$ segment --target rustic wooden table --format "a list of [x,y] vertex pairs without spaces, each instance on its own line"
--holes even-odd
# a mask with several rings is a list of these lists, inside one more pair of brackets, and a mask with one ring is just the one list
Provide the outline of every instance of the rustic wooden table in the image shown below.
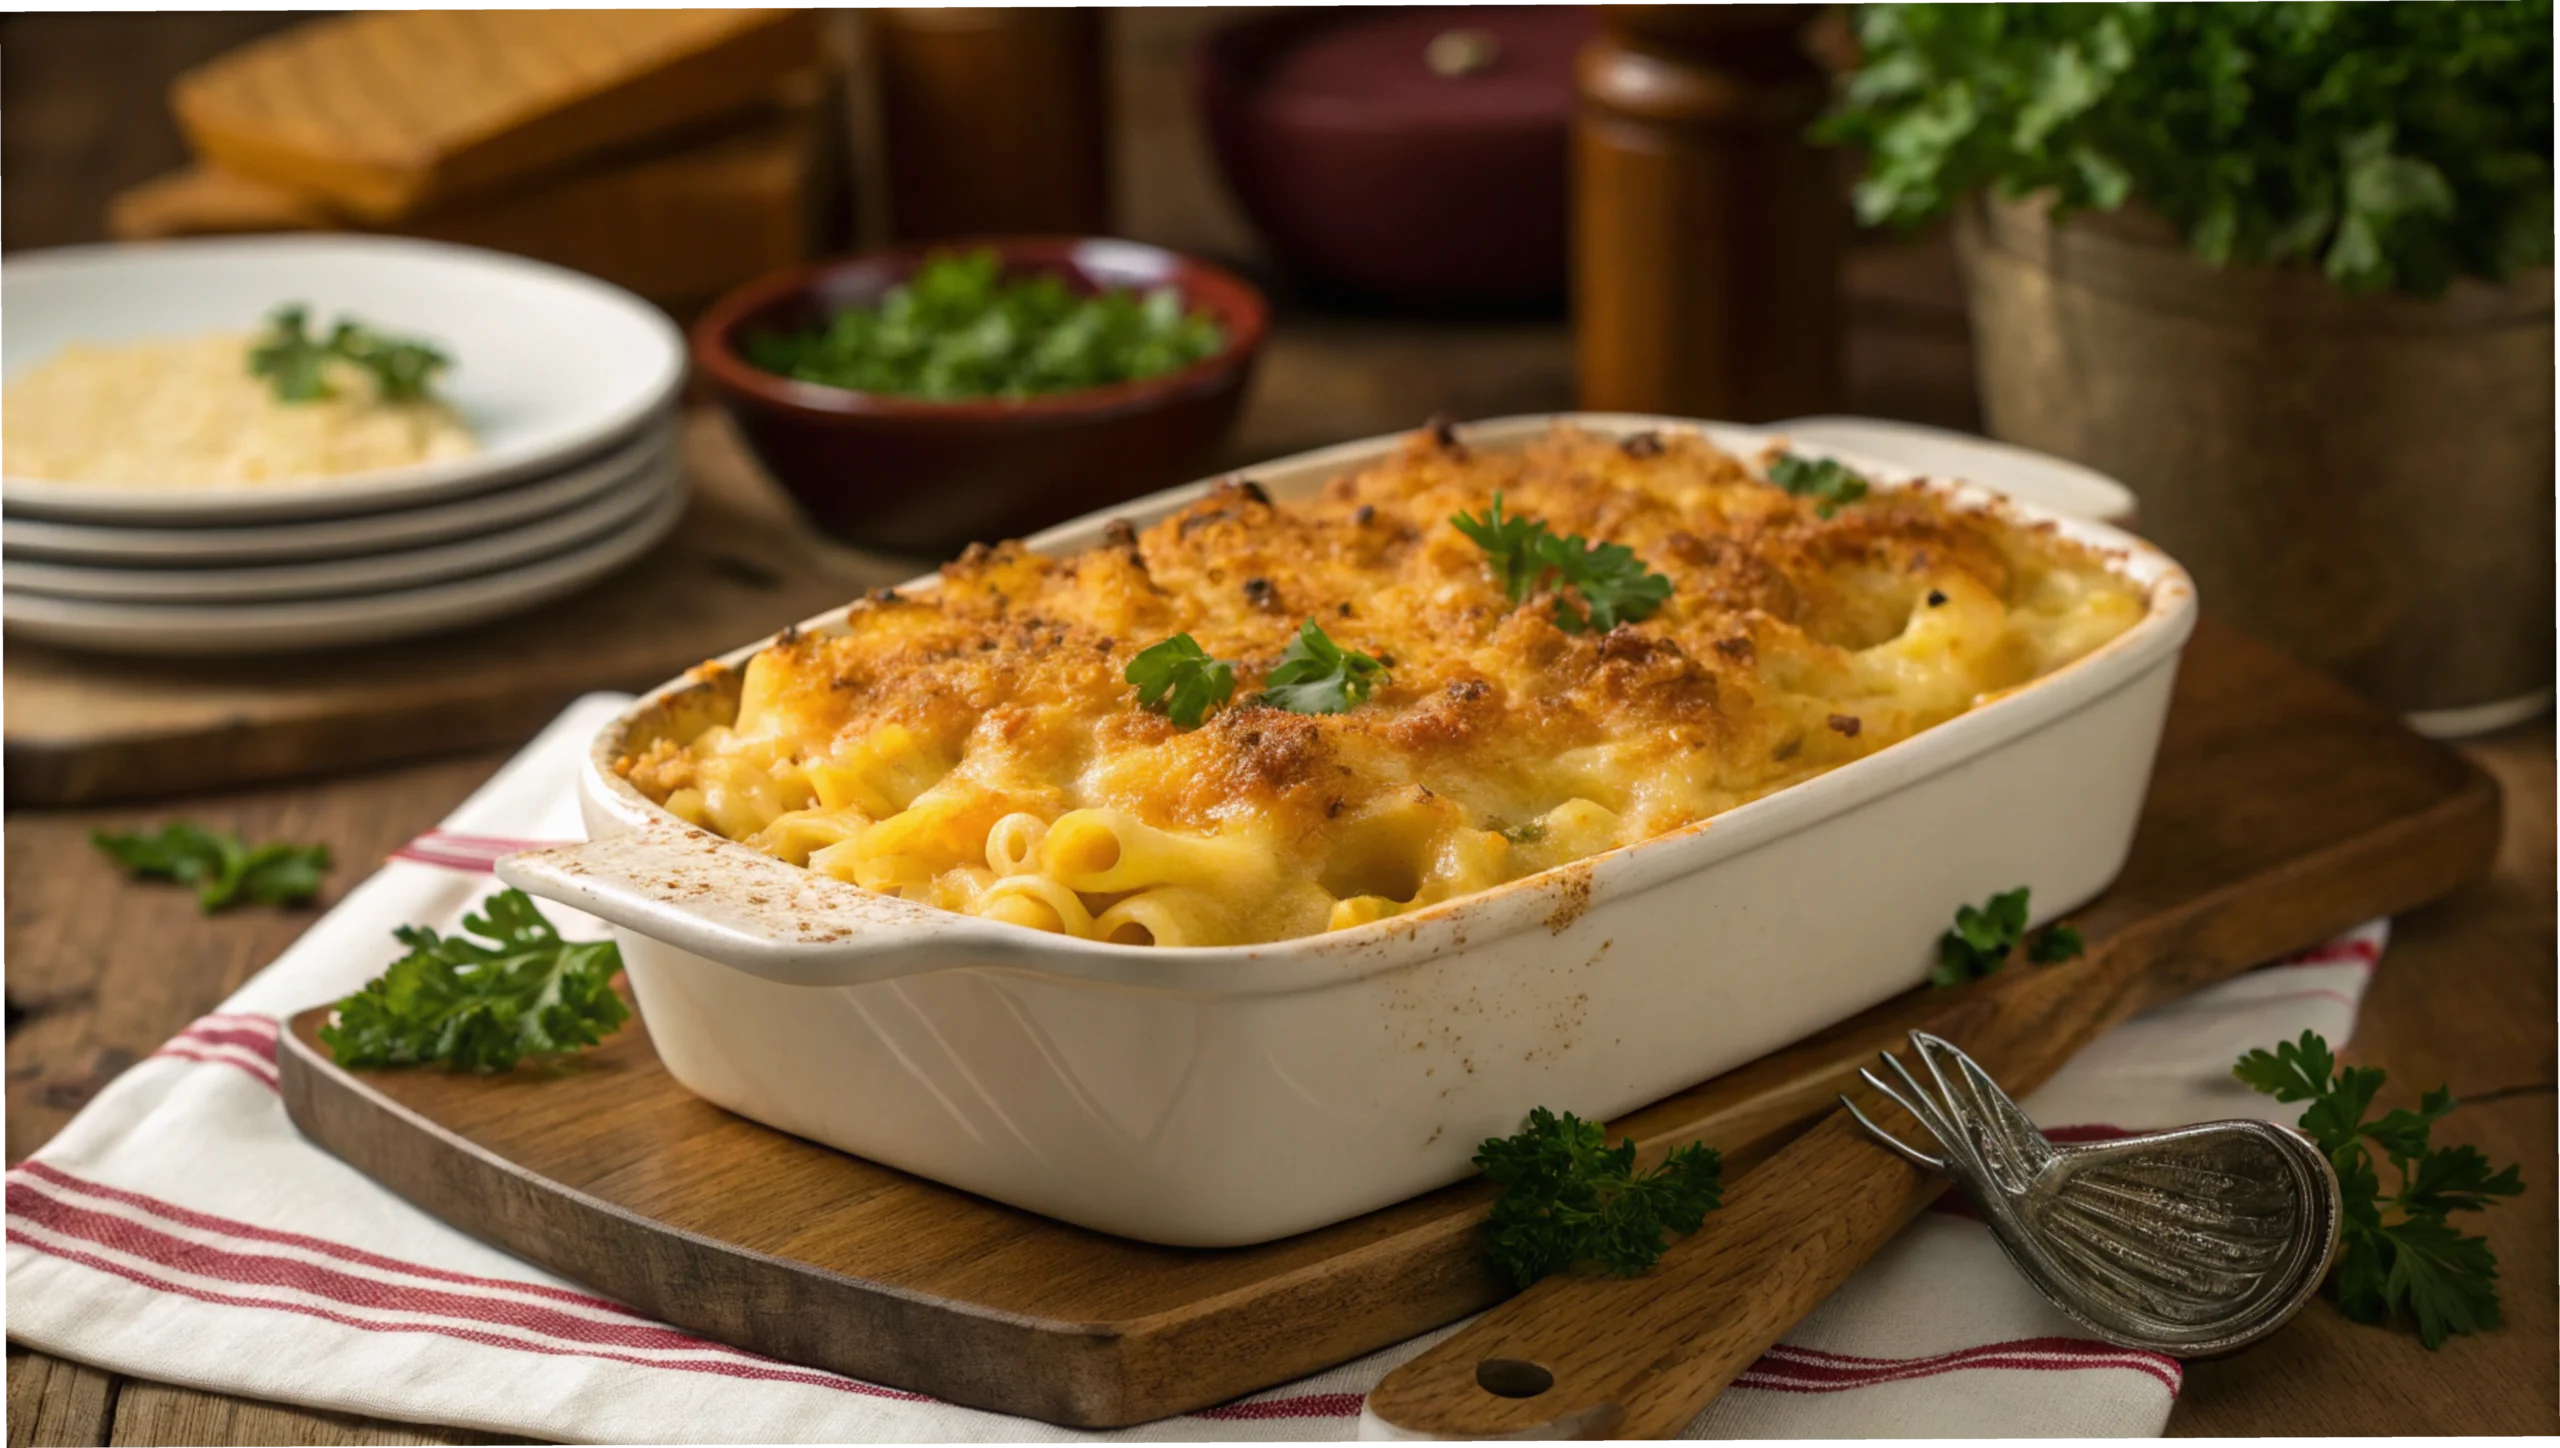
[[[2398,922],[2349,1057],[2391,1069],[2395,1100],[2442,1080],[2466,1101],[2449,1130],[2500,1160],[2524,1161],[2529,1192],[2484,1219],[2503,1268],[2506,1325],[2430,1355],[2408,1334],[2352,1326],[2320,1303],[2268,1343],[2231,1361],[2191,1365],[2170,1431],[2190,1435],[2560,1432],[2560,1298],[2555,1298],[2555,1079],[2553,731],[2547,720],[2464,746],[2506,788],[2506,831],[2494,878]],[[104,1084],[238,986],[308,926],[313,914],[250,910],[205,920],[182,890],[124,888],[85,843],[90,828],[147,825],[176,813],[254,837],[326,840],[342,864],[317,908],[325,909],[391,849],[429,826],[502,761],[495,751],[217,797],[79,812],[11,813],[6,820],[7,1158],[12,1164],[41,1145]],[[180,159],[159,95],[176,69],[279,22],[279,16],[16,16],[0,22],[0,90],[9,100],[0,167],[9,177],[5,243],[10,249],[93,240],[106,196]],[[1475,417],[1571,405],[1571,342],[1554,319],[1427,323],[1286,309],[1231,453],[1238,462],[1412,424],[1435,410]],[[481,1435],[348,1418],[122,1377],[9,1347],[8,1443],[484,1443]],[[1975,419],[1962,314],[1946,249],[1929,243],[1862,248],[1849,268],[1848,409],[1964,427]],[[1200,15],[1166,10],[1116,25],[1125,230],[1167,244],[1231,255],[1251,245],[1212,181],[1186,119],[1179,63]]]
[[[2493,879],[2397,922],[2349,1057],[2391,1069],[2395,1098],[2441,1079],[2466,1101],[2448,1128],[2498,1159],[2525,1162],[2529,1193],[2487,1215],[2485,1228],[2501,1260],[2507,1324],[2429,1355],[2410,1334],[2352,1326],[2321,1302],[2267,1344],[2229,1361],[2192,1365],[2170,1429],[2200,1435],[2550,1432],[2560,1428],[2554,1272],[2553,734],[2545,722],[2464,747],[2506,787],[2506,833]],[[135,827],[164,817],[166,805],[11,816],[6,824],[8,1159],[38,1147],[107,1081],[239,985],[309,924],[310,914],[250,911],[204,920],[182,890],[125,888],[84,843],[92,826]],[[111,1375],[11,1347],[8,1362],[10,1444],[479,1442],[481,1437],[320,1414]],[[252,836],[326,840],[345,863],[320,906],[325,908],[389,850],[427,827],[501,762],[492,752],[348,778],[186,801],[189,817]]]

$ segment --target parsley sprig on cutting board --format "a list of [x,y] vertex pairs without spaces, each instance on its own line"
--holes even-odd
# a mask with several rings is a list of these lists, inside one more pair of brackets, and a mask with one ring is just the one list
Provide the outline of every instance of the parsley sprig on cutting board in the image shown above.
[[[1953,927],[1942,934],[1931,983],[1941,986],[1957,985],[2000,972],[2025,939],[2030,912],[2030,890],[2023,886],[1991,896],[1982,906],[1959,905]],[[2082,955],[2086,943],[2074,926],[2057,923],[2046,928],[2028,947],[2027,956],[2032,964],[2053,964]]]
[[507,1071],[525,1058],[560,1054],[595,1045],[625,1022],[630,1012],[610,984],[622,965],[614,943],[566,941],[523,892],[508,888],[483,899],[479,912],[464,916],[463,933],[448,937],[425,927],[398,926],[394,936],[410,950],[379,977],[337,1004],[333,1020],[318,1033],[338,1064],[350,1067],[407,1066],[439,1060],[455,1071]]
[[1634,1276],[1652,1266],[1666,1249],[1665,1232],[1694,1233],[1721,1201],[1721,1158],[1717,1150],[1695,1143],[1676,1149],[1650,1170],[1637,1171],[1632,1141],[1608,1147],[1601,1124],[1533,1108],[1524,1129],[1510,1137],[1486,1139],[1474,1160],[1487,1178],[1504,1187],[1484,1225],[1484,1240],[1493,1264],[1521,1288],[1585,1261],[1617,1275]]
[[[2247,1053],[2234,1068],[2236,1078],[2282,1102],[2309,1102],[2298,1123],[2330,1160],[2339,1180],[2343,1210],[2341,1247],[2330,1285],[2342,1312],[2357,1323],[2381,1324],[2406,1316],[2430,1350],[2454,1335],[2476,1332],[2499,1323],[2496,1259],[2485,1238],[2463,1234],[2449,1220],[2454,1211],[2484,1211],[2494,1198],[2522,1193],[2519,1166],[2493,1172],[2486,1157],[2470,1145],[2433,1147],[2431,1128],[2457,1105],[2448,1088],[2426,1092],[2416,1112],[2401,1107],[2367,1120],[2373,1099],[2388,1077],[2380,1068],[2339,1066],[2324,1038],[2307,1029],[2297,1041]],[[2383,1190],[2376,1155],[2395,1170],[2397,1191]]]

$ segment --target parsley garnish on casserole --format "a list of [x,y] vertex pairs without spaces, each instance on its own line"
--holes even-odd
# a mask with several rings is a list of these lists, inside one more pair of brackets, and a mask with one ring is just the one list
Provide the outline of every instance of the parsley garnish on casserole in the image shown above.
[[621,760],[630,782],[683,818],[860,886],[1025,926],[1135,944],[1200,945],[1278,940],[1383,919],[1685,826],[1884,748],[2088,653],[2142,616],[2144,597],[2080,546],[1909,490],[1879,487],[1854,500],[1793,493],[1695,435],[1665,434],[1640,448],[1562,426],[1517,453],[1471,449],[1427,431],[1303,501],[1274,504],[1251,484],[1226,487],[1154,526],[1062,560],[1008,545],[971,548],[932,591],[856,603],[844,634],[780,639],[745,665],[736,719]]

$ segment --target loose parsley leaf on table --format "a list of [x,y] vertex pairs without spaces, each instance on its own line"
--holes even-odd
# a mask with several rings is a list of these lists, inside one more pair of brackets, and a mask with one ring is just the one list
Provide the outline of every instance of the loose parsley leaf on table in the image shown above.
[[2022,938],[2028,917],[2029,890],[2022,887],[1992,896],[1983,906],[1959,905],[1953,927],[1942,935],[1932,982],[1941,986],[1959,984],[1998,972]]
[[1269,673],[1257,702],[1301,715],[1342,713],[1367,699],[1384,667],[1375,657],[1339,646],[1312,619],[1308,619]]
[[249,847],[238,835],[178,821],[151,833],[92,832],[92,844],[132,875],[197,885],[200,908],[209,915],[245,901],[270,905],[298,905],[315,897],[332,862],[327,845],[278,842]]
[[1649,1269],[1665,1249],[1664,1232],[1693,1233],[1721,1200],[1721,1160],[1718,1151],[1696,1143],[1676,1149],[1651,1170],[1637,1172],[1632,1141],[1607,1146],[1601,1124],[1533,1108],[1524,1129],[1511,1137],[1486,1139],[1473,1160],[1487,1178],[1505,1188],[1485,1223],[1485,1241],[1494,1265],[1521,1287],[1586,1260],[1622,1277]]
[[1197,728],[1210,708],[1228,703],[1236,683],[1232,663],[1213,658],[1186,632],[1158,642],[1137,654],[1124,671],[1124,681],[1137,686],[1142,706],[1166,715],[1181,729]]
[[[2520,1167],[2512,1165],[2493,1173],[2485,1156],[2469,1145],[2431,1148],[2431,1127],[2457,1105],[2443,1086],[2424,1095],[2416,1112],[2401,1107],[2367,1121],[2371,1102],[2387,1078],[2378,1067],[2339,1067],[2324,1038],[2307,1029],[2297,1041],[2246,1053],[2233,1068],[2236,1079],[2282,1102],[2309,1102],[2298,1123],[2331,1162],[2339,1179],[2343,1206],[2341,1250],[2330,1286],[2343,1313],[2353,1321],[2380,1325],[2406,1314],[2431,1351],[2453,1335],[2475,1332],[2499,1324],[2495,1258],[2485,1238],[2462,1235],[2447,1219],[2453,1211],[2483,1211],[2495,1197],[2521,1194]],[[2399,1191],[2387,1195],[2381,1190],[2376,1151],[2397,1171]]]
[[302,402],[323,400],[334,395],[323,370],[332,359],[348,362],[372,373],[378,396],[385,401],[410,401],[428,397],[435,375],[451,364],[446,355],[423,342],[387,337],[342,316],[324,341],[308,333],[309,310],[298,304],[279,308],[248,355],[251,374],[268,379],[279,401]]
[[[1504,515],[1502,495],[1497,491],[1484,518],[1461,512],[1449,521],[1486,553],[1489,568],[1515,605],[1534,595],[1552,574],[1560,590],[1552,608],[1555,623],[1568,633],[1606,632],[1622,622],[1637,622],[1652,615],[1672,596],[1671,580],[1649,570],[1628,546],[1612,543],[1591,544],[1580,535],[1557,536],[1543,521]],[[1583,607],[1577,612],[1562,595],[1567,590],[1578,597]]]
[[1767,468],[1768,480],[1791,495],[1815,498],[1817,516],[1827,519],[1834,516],[1839,507],[1864,499],[1871,486],[1863,476],[1832,459],[1811,459],[1792,453],[1782,453]]
[[[1954,927],[1942,934],[1932,980],[1935,985],[1952,986],[1999,972],[2024,938],[2029,914],[2030,889],[2023,886],[1993,896],[1982,906],[1962,905],[1957,909]],[[2028,959],[2035,964],[2051,964],[2081,955],[2086,945],[2077,930],[2066,924],[2056,924],[2047,928],[2028,949]]]
[[333,1020],[318,1033],[339,1065],[353,1067],[405,1066],[440,1060],[454,1071],[493,1072],[510,1069],[525,1057],[563,1053],[594,1045],[625,1022],[630,1011],[610,986],[622,963],[614,943],[565,941],[524,893],[507,888],[482,900],[479,913],[464,916],[464,933],[445,938],[432,929],[404,925],[393,932],[409,952],[362,989],[337,1003]]

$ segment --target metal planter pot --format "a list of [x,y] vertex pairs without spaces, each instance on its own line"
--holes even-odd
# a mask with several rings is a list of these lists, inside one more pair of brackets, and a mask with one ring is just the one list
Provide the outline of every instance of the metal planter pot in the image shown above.
[[2553,675],[2554,330],[2552,273],[2545,268],[2497,289],[2465,281],[2440,300],[2346,296],[2315,273],[2203,265],[2157,222],[2084,215],[2055,227],[2040,204],[1980,199],[1960,212],[1957,225],[1987,424],[1994,437],[2079,461],[2122,479],[2138,494],[2142,532],[2188,566],[2209,609],[2391,706],[2451,733],[2529,716],[2549,699]]

